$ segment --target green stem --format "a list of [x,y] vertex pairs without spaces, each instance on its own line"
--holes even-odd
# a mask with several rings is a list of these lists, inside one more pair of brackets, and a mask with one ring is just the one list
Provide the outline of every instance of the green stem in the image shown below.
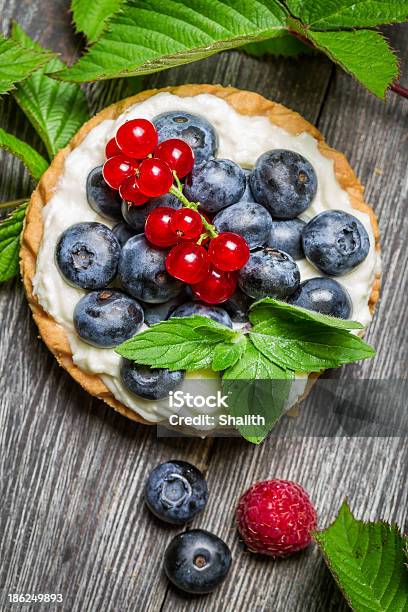
[[0,209],[12,209],[16,208],[21,205],[21,204],[26,203],[28,198],[21,198],[19,199],[11,200],[6,202],[0,203]]
[[218,236],[218,234],[214,226],[206,220],[204,216],[203,216],[198,209],[201,203],[197,202],[190,202],[182,192],[182,185],[180,181],[175,172],[173,172],[176,184],[171,186],[169,192],[179,199],[185,207],[196,211],[200,214],[203,225],[207,233],[201,235],[199,239],[198,244],[199,244],[208,236],[214,238]]

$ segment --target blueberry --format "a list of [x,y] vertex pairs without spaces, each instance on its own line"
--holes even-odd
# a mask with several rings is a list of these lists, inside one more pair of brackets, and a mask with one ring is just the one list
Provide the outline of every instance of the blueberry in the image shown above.
[[259,157],[250,177],[250,185],[256,201],[266,207],[270,212],[272,216],[281,219],[291,219],[296,217],[309,207],[316,193],[317,187],[317,178],[311,163],[301,155],[289,150],[278,149],[266,152]]
[[86,342],[97,347],[110,348],[118,345],[135,335],[143,323],[143,310],[137,301],[117,290],[103,289],[104,290],[91,292],[84,296],[77,304],[74,311],[74,323],[76,331],[80,338]]
[[259,299],[266,297],[271,297],[277,299],[286,299],[296,290],[299,285],[300,279],[300,273],[297,265],[291,256],[284,252],[270,248],[263,248],[251,253],[249,260],[239,273],[238,282],[241,289],[252,298]]
[[174,310],[170,316],[173,317],[186,317],[194,315],[198,315],[206,317],[226,326],[232,328],[232,322],[229,315],[223,308],[216,306],[212,306],[198,302],[187,302]]
[[159,464],[150,474],[145,485],[145,500],[148,507],[154,515],[165,522],[177,525],[182,525],[190,521],[200,512],[204,509],[208,499],[208,491],[206,482],[202,473],[193,465],[184,461],[174,460]]
[[245,175],[246,179],[246,186],[245,191],[241,199],[244,201],[251,202],[255,202],[255,199],[252,192],[250,185],[250,179],[251,171],[252,170],[243,168],[243,171]]
[[172,540],[165,551],[164,568],[167,576],[174,585],[187,593],[200,594],[212,592],[227,576],[231,563],[231,552],[229,548],[220,538],[209,532],[201,529],[195,529],[179,534]]
[[118,241],[110,229],[101,223],[91,222],[74,224],[63,232],[58,241],[55,252],[56,262],[61,273],[69,284],[86,289],[101,289],[110,284],[116,276],[121,248]]
[[272,225],[272,219],[268,211],[262,206],[256,203],[242,200],[222,210],[214,217],[213,222],[218,232],[233,232],[238,234],[244,238],[251,249],[263,246],[266,242],[271,231]]
[[180,371],[175,371],[171,372],[167,369],[151,368],[137,364],[129,360],[123,359],[120,373],[121,379],[126,388],[134,394],[142,398],[150,400],[159,400],[167,397],[170,391],[176,390],[181,384],[184,378],[184,372]]
[[182,203],[177,198],[171,194],[164,194],[166,195],[156,198],[151,198],[146,204],[139,206],[128,205],[127,201],[123,201],[122,206],[122,215],[125,222],[139,233],[143,232],[144,230],[146,219],[149,213],[160,206],[166,206],[174,209],[178,209],[182,207]]
[[369,236],[362,223],[355,217],[349,213],[338,210],[329,210],[321,213],[308,222],[303,231],[303,245],[305,254],[308,260],[324,273],[335,276],[347,273],[357,266],[367,257],[370,246]]
[[349,295],[345,288],[334,279],[321,277],[316,277],[303,282],[291,297],[287,300],[291,304],[328,315],[343,319],[347,319],[351,317],[352,309],[352,303]]
[[247,295],[238,288],[237,289],[230,299],[223,303],[223,306],[230,316],[232,321],[238,323],[248,322],[248,314],[249,308],[253,300]]
[[152,121],[158,132],[159,142],[173,138],[180,138],[189,144],[192,148],[195,155],[196,163],[200,163],[216,155],[218,147],[218,139],[214,127],[203,117],[186,112],[177,111],[166,112],[154,117]]
[[110,220],[122,220],[121,207],[122,200],[120,197],[118,191],[111,189],[104,180],[102,173],[102,166],[98,166],[89,173],[86,184],[86,193],[89,206],[96,212],[102,216]]
[[306,225],[306,222],[300,219],[296,218],[294,219],[277,221],[273,221],[271,230],[266,245],[281,250],[289,254],[296,260],[304,258],[304,254],[302,242],[302,234],[303,230]]
[[167,320],[174,310],[189,299],[190,297],[187,286],[185,286],[177,296],[161,304],[153,304],[143,303],[142,306],[144,311],[145,323],[149,326],[153,325],[159,322]]
[[148,303],[163,303],[179,294],[182,289],[183,284],[168,274],[166,269],[165,262],[167,250],[156,248],[148,243],[143,235],[138,235],[126,242],[122,250],[119,263],[119,276],[125,290],[134,297]]
[[216,213],[222,209],[239,201],[243,196],[246,186],[245,174],[238,164],[230,160],[222,159],[214,159],[203,163],[195,167],[188,181],[185,183],[184,192],[187,198],[191,201],[200,201],[202,211],[212,214]]
[[120,222],[113,227],[112,230],[113,233],[117,239],[122,248],[126,242],[131,238],[137,235],[137,231],[125,223],[124,222]]

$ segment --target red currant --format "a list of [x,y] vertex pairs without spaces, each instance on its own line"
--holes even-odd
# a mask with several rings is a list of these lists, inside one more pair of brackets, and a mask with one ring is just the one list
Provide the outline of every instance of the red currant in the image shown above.
[[210,304],[216,304],[224,302],[232,296],[236,289],[237,283],[237,276],[233,273],[220,271],[210,267],[209,273],[202,281],[192,285],[192,289],[195,296],[199,298],[200,300]]
[[171,221],[171,227],[174,233],[182,240],[196,240],[203,232],[203,225],[201,216],[197,211],[186,208],[182,208],[175,211]]
[[171,170],[167,163],[161,160],[152,158],[144,159],[139,167],[138,186],[141,192],[148,197],[158,197],[163,195],[168,192],[173,182],[173,175]]
[[154,155],[168,164],[172,170],[176,172],[179,178],[183,178],[192,171],[194,164],[194,154],[192,149],[185,141],[178,139],[170,139],[162,142],[156,149]]
[[169,274],[186,283],[192,284],[200,281],[208,275],[209,265],[207,252],[203,247],[193,243],[184,242],[177,245],[168,253],[166,260],[166,267]]
[[151,153],[157,145],[158,139],[157,131],[152,123],[145,119],[132,119],[120,126],[116,134],[116,143],[123,153],[133,158],[142,159]]
[[119,194],[122,199],[136,206],[139,206],[145,204],[149,198],[142,194],[138,188],[137,179],[136,175],[132,175],[124,180],[121,184],[119,188]]
[[218,269],[224,271],[234,271],[239,270],[245,265],[249,258],[250,252],[248,245],[245,239],[236,233],[229,232],[225,232],[212,239],[209,246],[209,257],[212,264]]
[[161,247],[166,247],[174,245],[177,241],[177,237],[171,229],[170,224],[171,218],[175,211],[169,207],[158,207],[151,212],[146,219],[145,228],[145,233],[146,237],[153,245]]
[[106,183],[112,188],[117,190],[125,179],[135,174],[135,162],[126,158],[122,155],[118,155],[108,159],[103,166],[103,176]]
[[116,142],[115,138],[111,138],[106,145],[105,149],[105,153],[106,159],[119,155],[122,155],[122,151],[119,148]]

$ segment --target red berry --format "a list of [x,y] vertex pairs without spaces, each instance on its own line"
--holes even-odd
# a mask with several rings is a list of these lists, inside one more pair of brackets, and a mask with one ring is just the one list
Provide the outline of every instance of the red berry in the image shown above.
[[119,189],[120,185],[127,178],[135,174],[135,164],[134,160],[130,160],[122,155],[118,155],[108,159],[103,166],[103,176],[106,183],[113,189]]
[[143,159],[153,151],[157,144],[158,138],[156,130],[153,124],[149,121],[145,119],[132,119],[120,126],[116,134],[116,141],[118,146],[124,154],[137,159]]
[[166,260],[166,267],[169,274],[186,283],[192,284],[198,282],[207,276],[209,267],[207,251],[202,246],[192,243],[185,242],[174,247],[168,254]]
[[185,141],[178,139],[169,139],[159,144],[155,151],[154,156],[166,162],[172,170],[176,172],[179,178],[183,178],[192,171],[194,164],[194,154],[192,149]]
[[210,304],[217,304],[225,301],[231,297],[235,291],[237,284],[237,279],[234,273],[220,271],[210,267],[209,274],[200,282],[198,282],[192,286],[193,293],[201,300]]
[[299,485],[290,481],[276,479],[256,483],[242,495],[238,503],[236,514],[237,525],[241,536],[248,547],[251,551],[276,557],[284,557],[307,547],[311,540],[311,532],[317,527],[317,517],[316,512],[305,490]]
[[153,245],[161,247],[166,247],[174,245],[177,241],[177,237],[171,229],[170,224],[172,216],[175,211],[169,207],[158,207],[151,212],[146,219],[145,228],[145,233],[146,237]]
[[240,270],[246,263],[250,256],[250,251],[247,243],[245,239],[237,234],[230,232],[220,233],[216,238],[211,240],[209,247],[209,256],[210,260],[215,267],[224,271],[233,271]]
[[137,177],[134,175],[125,179],[122,183],[119,188],[119,194],[122,199],[136,206],[139,206],[144,204],[148,201],[148,197],[142,194],[138,188]]
[[173,231],[180,239],[187,240],[193,240],[198,238],[203,231],[203,226],[201,216],[197,211],[186,208],[182,208],[175,211],[171,221],[171,227]]
[[106,145],[105,149],[105,153],[106,159],[119,155],[122,155],[122,151],[119,148],[116,142],[115,138],[111,138]]
[[173,182],[173,175],[169,166],[164,162],[158,159],[150,158],[143,160],[139,167],[138,185],[141,192],[149,197],[158,197],[163,195],[168,192]]

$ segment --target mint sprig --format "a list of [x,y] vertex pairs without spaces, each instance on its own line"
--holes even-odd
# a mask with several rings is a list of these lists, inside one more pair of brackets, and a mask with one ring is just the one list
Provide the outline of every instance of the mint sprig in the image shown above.
[[71,11],[72,9],[74,23],[77,31],[85,34],[89,43],[95,42],[108,26],[109,18],[120,10],[124,3],[124,0],[98,0],[94,2],[87,0],[72,0]]
[[13,135],[6,132],[0,127],[0,147],[17,156],[26,166],[31,175],[37,180],[39,179],[48,167],[48,162],[34,149],[29,145]]
[[27,78],[31,73],[47,63],[54,55],[52,52],[41,50],[26,49],[14,41],[6,38],[0,35],[0,94],[6,93],[14,88],[15,84]]

